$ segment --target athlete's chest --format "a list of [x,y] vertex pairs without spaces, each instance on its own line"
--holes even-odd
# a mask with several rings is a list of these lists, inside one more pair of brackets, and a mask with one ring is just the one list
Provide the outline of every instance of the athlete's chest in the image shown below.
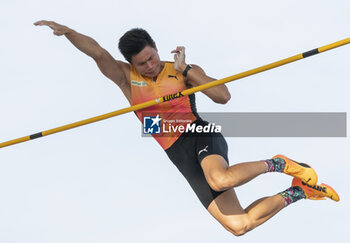
[[182,91],[186,89],[186,85],[183,78],[181,74],[173,70],[166,69],[161,72],[155,80],[151,78],[145,77],[141,75],[136,73],[131,75],[130,82],[132,97],[133,104],[135,104],[164,96]]

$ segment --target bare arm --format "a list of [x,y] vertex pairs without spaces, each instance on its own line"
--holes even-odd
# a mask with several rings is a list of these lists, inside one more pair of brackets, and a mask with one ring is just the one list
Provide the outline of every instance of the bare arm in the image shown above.
[[[206,75],[206,74],[202,68],[196,65],[192,65],[193,69],[192,67],[187,73],[186,82],[192,86],[197,86],[216,80],[216,79],[210,77]],[[210,98],[216,103],[225,104],[230,100],[231,96],[225,84],[217,86],[201,91]],[[185,48],[181,46],[171,52],[175,53],[174,58],[175,59],[174,68],[178,71],[182,73],[185,69],[187,65],[185,61]]]
[[60,36],[65,35],[68,40],[78,49],[89,56],[95,60],[102,73],[107,77],[116,83],[122,90],[129,100],[128,82],[127,81],[126,74],[128,70],[128,64],[116,60],[103,48],[92,38],[79,33],[68,27],[51,21],[42,20],[34,23],[34,25],[39,26],[48,26],[53,30],[55,35]]

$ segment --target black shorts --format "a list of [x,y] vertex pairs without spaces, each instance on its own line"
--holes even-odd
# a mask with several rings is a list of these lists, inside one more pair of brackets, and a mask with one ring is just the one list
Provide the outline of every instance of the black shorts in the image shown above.
[[[207,208],[212,201],[224,191],[219,192],[212,190],[206,180],[200,164],[205,157],[212,154],[216,154],[220,155],[228,162],[227,152],[228,154],[228,147],[224,137],[221,133],[183,133],[173,145],[165,151],[170,159],[175,165],[186,179],[190,185],[205,208]],[[205,121],[201,120],[194,121],[197,125],[204,125],[209,124]]]

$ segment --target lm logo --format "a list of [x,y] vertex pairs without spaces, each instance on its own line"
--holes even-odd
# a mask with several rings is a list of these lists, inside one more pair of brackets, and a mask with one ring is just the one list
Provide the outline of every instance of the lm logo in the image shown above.
[[143,133],[146,134],[160,134],[161,132],[161,119],[158,114],[157,116],[147,116],[143,117]]

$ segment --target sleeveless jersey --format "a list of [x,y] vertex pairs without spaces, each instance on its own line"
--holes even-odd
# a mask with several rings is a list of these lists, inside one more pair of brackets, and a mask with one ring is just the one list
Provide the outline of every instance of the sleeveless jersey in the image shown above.
[[[161,119],[161,134],[151,134],[154,137],[164,150],[168,149],[179,137],[184,132],[178,129],[179,126],[185,126],[200,118],[197,113],[195,103],[195,94],[181,97],[139,110],[135,112],[140,121],[143,122],[143,116],[155,116],[159,115]],[[185,90],[186,86],[184,80],[183,75],[174,69],[174,63],[166,62],[163,69],[157,77],[156,81],[154,81],[149,77],[145,77],[138,73],[132,65],[130,71],[130,80],[132,105],[134,105],[158,98]],[[170,129],[169,124],[173,127],[177,127],[177,129]],[[162,121],[172,121],[167,123],[168,126],[164,126],[166,123]]]

